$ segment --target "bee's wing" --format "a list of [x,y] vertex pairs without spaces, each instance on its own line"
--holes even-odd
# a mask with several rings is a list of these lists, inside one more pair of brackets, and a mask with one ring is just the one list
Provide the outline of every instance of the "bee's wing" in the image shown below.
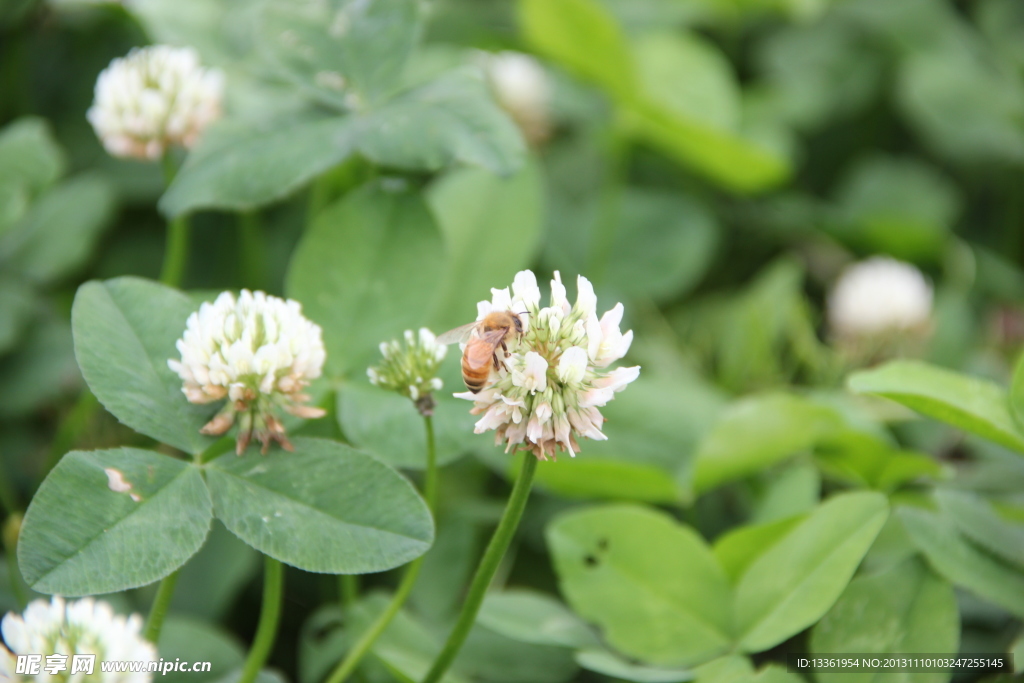
[[438,336],[435,342],[443,344],[466,343],[470,338],[474,330],[477,326],[477,322],[473,322],[458,327],[448,331]]

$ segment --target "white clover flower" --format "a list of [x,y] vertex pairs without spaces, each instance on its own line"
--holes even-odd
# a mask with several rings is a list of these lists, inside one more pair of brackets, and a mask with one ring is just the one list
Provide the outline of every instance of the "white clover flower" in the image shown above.
[[875,257],[849,266],[843,271],[828,299],[828,317],[831,330],[836,338],[850,340],[906,332],[926,332],[930,326],[933,302],[933,289],[920,271],[912,265],[885,257]]
[[[116,614],[108,603],[88,598],[66,603],[60,596],[54,596],[51,601],[37,600],[28,605],[22,616],[9,612],[3,619],[0,627],[6,647],[0,646],[0,680],[46,683],[81,683],[87,680],[99,680],[103,683],[148,683],[153,675],[149,672],[101,672],[99,662],[113,660],[157,661],[157,649],[142,637],[142,618],[134,614],[129,617]],[[39,673],[34,675],[15,674],[15,655],[39,654],[43,656]],[[82,671],[71,675],[73,655],[96,655],[92,676],[86,677]],[[52,675],[45,670],[48,655],[66,655],[65,669]]]
[[367,370],[370,382],[377,386],[397,392],[411,399],[423,415],[433,415],[434,401],[431,392],[440,390],[443,385],[442,380],[437,377],[438,370],[447,352],[447,346],[436,341],[436,337],[428,328],[421,328],[417,334],[407,329],[404,334],[404,346],[397,340],[381,343],[380,348],[383,359],[380,364]]
[[498,102],[512,117],[529,143],[536,146],[547,140],[552,130],[551,109],[552,88],[549,77],[539,62],[531,56],[519,52],[506,51],[487,55],[484,60],[485,70]]
[[236,414],[241,414],[241,427],[236,451],[241,455],[253,435],[263,444],[263,453],[273,440],[290,450],[283,426],[273,413],[278,406],[300,418],[317,418],[326,414],[323,409],[300,405],[310,398],[301,392],[310,381],[320,376],[326,355],[322,339],[321,328],[304,317],[298,302],[243,289],[237,299],[231,292],[224,292],[211,304],[206,302],[188,318],[184,335],[176,344],[181,360],[169,359],[168,364],[184,382],[183,391],[190,402],[202,404],[228,398],[225,408],[200,431],[207,434],[224,434],[234,422]]
[[191,147],[209,124],[220,117],[224,77],[219,70],[202,68],[195,49],[159,45],[134,49],[125,57],[116,59],[100,74],[96,83],[94,103],[87,113],[87,117],[107,151],[113,156],[155,160],[160,158],[171,145]]
[[491,372],[489,383],[478,393],[465,392],[454,396],[475,402],[471,413],[482,415],[475,428],[476,434],[495,429],[497,444],[506,444],[506,452],[521,447],[530,450],[540,459],[554,458],[558,450],[568,451],[573,457],[578,450],[577,435],[601,441],[607,438],[601,431],[604,419],[599,410],[639,375],[639,366],[606,370],[608,366],[626,355],[632,340],[632,331],[622,333],[619,328],[623,312],[622,304],[618,304],[599,319],[596,310],[596,298],[591,283],[583,276],[577,277],[577,302],[570,307],[558,271],[551,285],[552,294],[549,307],[540,308],[540,292],[533,272],[526,270],[517,274],[511,289],[492,289],[492,300],[478,303],[478,321],[491,312],[508,310],[519,314],[524,326],[522,335],[511,334],[505,339],[509,354],[505,357],[499,349],[500,368]]

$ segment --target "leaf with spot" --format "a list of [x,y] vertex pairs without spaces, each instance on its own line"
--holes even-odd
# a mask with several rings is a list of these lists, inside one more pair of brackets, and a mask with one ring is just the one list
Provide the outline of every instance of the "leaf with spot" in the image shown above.
[[207,466],[206,471],[216,516],[239,538],[269,556],[306,571],[337,574],[380,572],[406,563],[423,554],[433,543],[434,528],[431,514],[411,483],[384,463],[340,443],[321,439],[295,438],[293,453],[273,449],[267,456],[221,456]]
[[376,104],[396,88],[405,65],[412,53],[421,31],[421,8],[417,0],[389,0],[385,2],[367,2],[359,0],[330,0],[326,2],[310,2],[306,0],[280,0],[264,4],[259,21],[257,45],[286,78],[323,102],[345,109],[354,99],[363,106]]
[[564,596],[579,615],[601,627],[608,643],[624,654],[655,664],[671,666],[699,663],[725,652],[731,644],[731,589],[726,576],[708,547],[696,532],[662,513],[633,505],[610,505],[580,509],[560,516],[549,525],[546,535]]
[[34,590],[72,596],[117,592],[152,583],[176,570],[201,548],[212,521],[211,499],[198,469],[190,464],[146,450],[123,448],[88,452],[74,451],[64,456],[43,482],[26,513],[18,544],[18,560],[24,578]]
[[89,282],[79,287],[72,310],[72,325],[76,356],[84,378],[92,391],[108,411],[129,427],[188,453],[199,453],[214,441],[198,432],[209,419],[217,406],[189,404],[182,392],[182,381],[167,365],[168,359],[181,357],[174,346],[185,330],[187,319],[196,308],[195,304],[183,293],[154,282],[132,277],[124,277],[102,282]]

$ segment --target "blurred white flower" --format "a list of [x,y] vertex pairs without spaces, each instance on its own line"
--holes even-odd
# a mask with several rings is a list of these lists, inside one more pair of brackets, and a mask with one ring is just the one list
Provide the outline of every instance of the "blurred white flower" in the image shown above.
[[601,441],[607,438],[601,431],[604,419],[599,410],[639,375],[639,366],[606,370],[607,366],[626,355],[632,340],[632,332],[621,333],[622,304],[618,304],[599,319],[596,312],[596,297],[589,281],[583,276],[577,277],[577,302],[570,308],[558,271],[551,285],[552,295],[549,307],[540,308],[540,292],[533,272],[526,270],[517,274],[511,289],[492,289],[492,300],[478,303],[478,321],[492,311],[510,310],[520,315],[524,328],[522,335],[506,337],[509,356],[498,353],[500,367],[491,373],[490,382],[478,393],[465,392],[454,396],[475,402],[472,413],[482,415],[475,428],[476,434],[495,429],[497,443],[506,445],[506,452],[519,447],[530,450],[540,459],[554,458],[558,450],[565,450],[574,456],[579,450],[577,435]]
[[933,302],[933,289],[920,271],[912,265],[886,257],[874,257],[847,267],[840,276],[828,299],[828,320],[834,336],[840,339],[856,339],[903,332],[926,332],[930,326]]
[[551,104],[552,90],[549,78],[541,64],[531,56],[513,51],[485,55],[485,70],[499,104],[509,113],[520,128],[528,143],[535,146],[544,142],[551,135]]
[[423,415],[432,415],[434,406],[432,392],[440,390],[443,385],[442,380],[437,377],[438,370],[447,352],[447,345],[437,343],[435,335],[428,328],[421,328],[417,334],[410,330],[406,330],[404,336],[404,346],[397,340],[381,343],[380,350],[384,358],[378,365],[367,370],[368,377],[374,385],[397,392],[411,399]]
[[158,160],[172,144],[191,147],[209,124],[220,117],[224,75],[219,70],[202,68],[195,49],[159,45],[134,49],[125,57],[116,59],[99,75],[95,88],[94,103],[87,113],[87,117],[107,151],[114,156]]
[[237,299],[231,292],[224,292],[211,304],[206,302],[188,318],[184,335],[176,344],[181,360],[169,359],[168,364],[184,382],[183,392],[191,403],[207,403],[225,398],[229,399],[223,410],[200,431],[209,434],[222,434],[231,427],[237,414],[242,415],[237,451],[240,455],[254,435],[263,445],[263,453],[273,440],[290,450],[283,426],[273,413],[278,406],[300,418],[317,418],[326,414],[322,409],[301,405],[310,398],[301,392],[310,381],[320,376],[326,355],[322,339],[321,328],[304,317],[298,302],[243,289]]
[[[54,596],[51,601],[37,600],[30,603],[22,615],[11,612],[4,617],[0,626],[6,648],[0,646],[0,680],[46,683],[77,683],[93,678],[106,683],[148,683],[153,675],[148,672],[100,672],[99,661],[115,660],[157,661],[157,649],[142,637],[142,618],[138,615],[125,616],[116,614],[108,603],[89,598],[66,603],[60,596]],[[15,656],[19,654],[44,655],[38,675],[15,674]],[[72,675],[72,655],[97,655],[92,676],[87,678],[81,671]],[[53,675],[45,671],[46,655],[66,655],[66,669]]]

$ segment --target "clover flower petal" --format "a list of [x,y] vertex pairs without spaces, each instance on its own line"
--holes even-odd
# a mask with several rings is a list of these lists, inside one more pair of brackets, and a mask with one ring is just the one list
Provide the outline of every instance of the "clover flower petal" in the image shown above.
[[541,459],[554,458],[559,450],[574,455],[579,451],[577,436],[603,441],[606,437],[601,430],[604,420],[599,409],[639,375],[640,367],[604,369],[625,354],[632,340],[632,332],[621,333],[619,327],[623,313],[621,303],[598,319],[596,295],[590,282],[583,276],[577,278],[577,302],[570,307],[559,272],[552,279],[550,305],[542,308],[535,275],[528,270],[516,275],[511,289],[492,289],[492,300],[478,303],[480,318],[494,310],[510,310],[522,314],[524,329],[522,335],[506,338],[508,353],[497,370],[492,371],[489,383],[478,393],[465,392],[455,396],[475,402],[471,412],[480,416],[474,432],[494,431],[496,443],[510,449],[525,448]]
[[114,59],[96,81],[94,102],[86,115],[107,151],[113,156],[157,160],[172,145],[191,147],[209,124],[220,117],[224,75],[219,70],[201,68],[197,52],[193,49],[160,45],[134,49],[125,57]]
[[288,449],[292,448],[275,413],[277,407],[305,419],[321,417],[326,413],[321,409],[303,405],[310,398],[301,392],[314,379],[320,376],[326,356],[320,327],[303,317],[299,303],[244,289],[237,298],[230,292],[221,293],[213,303],[205,303],[187,319],[184,336],[175,344],[182,358],[168,360],[168,365],[183,380],[183,392],[191,403],[208,403],[228,398],[228,404],[200,431],[216,435],[225,433],[241,415],[237,451],[240,455],[254,435],[262,444],[264,453],[272,440]]
[[[42,671],[36,676],[14,673],[14,655],[25,654],[96,655],[96,661],[122,660],[157,661],[156,648],[142,637],[142,618],[138,615],[125,616],[116,614],[108,603],[90,598],[69,602],[56,595],[50,601],[38,600],[31,602],[22,614],[8,613],[0,623],[0,628],[6,647],[0,646],[0,675],[3,679],[26,683],[30,681],[41,683],[62,679]],[[102,674],[105,683],[149,683],[152,673],[143,672],[108,672]],[[100,676],[99,667],[95,665],[94,676]]]

